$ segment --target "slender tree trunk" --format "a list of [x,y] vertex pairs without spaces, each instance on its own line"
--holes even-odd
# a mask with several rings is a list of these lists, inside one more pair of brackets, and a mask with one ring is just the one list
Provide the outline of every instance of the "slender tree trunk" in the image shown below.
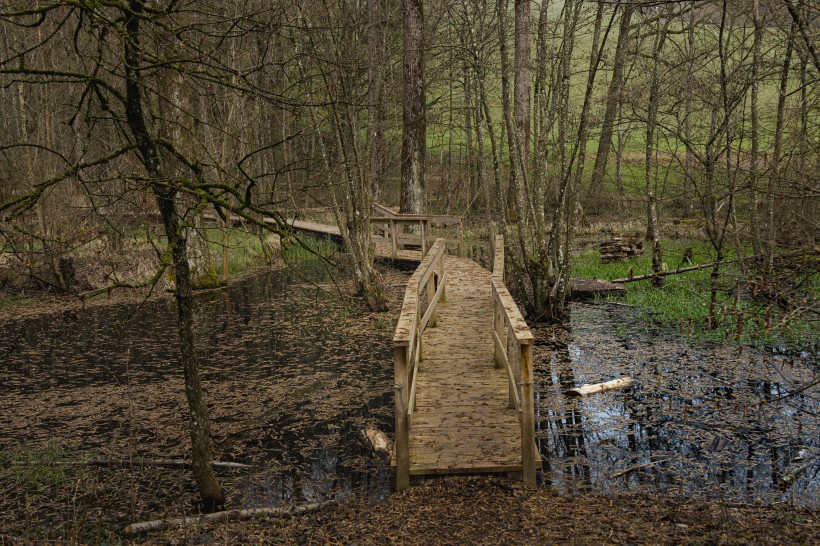
[[425,181],[426,117],[425,110],[424,53],[424,29],[423,0],[404,0],[404,87],[403,110],[403,134],[401,156],[401,188],[400,209],[402,213],[420,214],[426,210]]
[[464,96],[464,118],[465,126],[464,133],[465,137],[466,155],[467,186],[468,190],[468,206],[472,208],[477,195],[477,191],[476,182],[473,171],[474,156],[473,143],[472,108],[472,84],[470,76],[470,70],[466,58],[462,64]]
[[[693,1],[690,11],[690,16],[687,37],[687,68],[684,113],[684,135],[687,142],[691,142],[692,136],[691,126],[692,106],[694,87],[693,81],[694,75],[695,47],[695,2]],[[693,168],[693,156],[691,151],[687,145],[685,156],[684,169],[684,212],[687,217],[691,216],[693,212],[692,201],[690,194],[694,189]]]
[[[662,252],[660,244],[660,231],[658,219],[656,191],[656,181],[653,177],[652,168],[655,162],[655,134],[660,96],[660,64],[661,56],[666,40],[668,26],[671,19],[667,19],[667,23],[663,24],[659,21],[652,52],[652,63],[649,92],[649,100],[646,123],[645,162],[645,183],[647,198],[647,240],[651,242],[652,248],[652,271],[657,274],[662,270]],[[653,280],[653,285],[660,287],[663,283],[662,277],[656,276]]]
[[141,161],[149,175],[165,229],[173,267],[178,316],[181,361],[184,373],[186,399],[188,403],[192,446],[192,465],[203,506],[206,511],[214,511],[224,506],[224,493],[210,466],[210,442],[207,409],[198,373],[198,365],[194,349],[193,318],[193,300],[184,234],[180,227],[175,204],[176,193],[168,177],[164,174],[156,141],[149,133],[143,111],[140,32],[140,23],[144,6],[142,0],[129,0],[130,13],[125,20],[124,55],[126,78],[126,111],[127,123],[139,150]]
[[758,109],[760,54],[762,35],[762,24],[760,17],[759,0],[753,0],[753,17],[754,33],[753,40],[750,109],[751,137],[750,152],[749,181],[750,202],[749,217],[752,247],[756,256],[761,254],[761,243],[758,228],[757,193],[759,146],[759,126]]
[[766,243],[769,259],[769,268],[773,268],[773,258],[775,251],[777,233],[775,215],[775,196],[777,188],[781,183],[781,174],[782,148],[786,100],[788,88],[788,82],[796,24],[792,23],[787,37],[785,54],[783,60],[780,77],[772,158],[772,163],[770,171],[766,199],[766,222],[767,226],[766,233],[767,238]]
[[384,36],[382,25],[381,0],[368,0],[368,113],[369,133],[371,138],[370,147],[370,189],[373,200],[377,202],[381,195],[384,182],[386,165],[385,160],[383,70],[384,62]]
[[633,9],[632,4],[627,4],[623,8],[619,30],[619,34],[613,62],[613,71],[606,99],[606,107],[604,115],[598,149],[590,183],[590,192],[597,192],[602,190],[611,145],[614,122],[618,104],[620,102],[624,80],[623,71],[627,55],[629,31]]

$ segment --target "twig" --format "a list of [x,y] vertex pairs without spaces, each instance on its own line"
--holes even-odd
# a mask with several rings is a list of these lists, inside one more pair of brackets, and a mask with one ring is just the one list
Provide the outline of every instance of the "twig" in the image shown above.
[[604,479],[606,481],[614,479],[623,476],[632,472],[638,470],[651,467],[663,462],[670,460],[672,458],[665,458],[638,465],[633,466],[621,471],[614,474]]
[[[86,466],[109,467],[144,466],[151,466],[175,468],[191,468],[192,462],[185,460],[180,460],[144,459],[137,458],[132,461],[122,460],[96,459],[72,461],[57,460],[52,464],[62,466]],[[241,463],[231,462],[211,461],[210,464],[213,469],[248,469],[255,468],[255,466]],[[38,463],[23,461],[11,461],[10,466],[31,466]]]
[[[760,256],[749,256],[741,258],[719,261],[671,270],[665,271],[655,272],[643,275],[617,279],[609,281],[613,283],[625,283],[661,277],[699,270],[711,268],[719,265],[735,263],[739,263],[760,258]],[[803,249],[774,256],[775,259],[782,259],[803,256],[816,260],[820,252],[816,246],[814,249]]]

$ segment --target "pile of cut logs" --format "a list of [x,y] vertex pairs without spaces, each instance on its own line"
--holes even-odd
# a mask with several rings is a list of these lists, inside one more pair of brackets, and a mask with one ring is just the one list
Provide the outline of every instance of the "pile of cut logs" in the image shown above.
[[610,241],[601,243],[600,247],[601,263],[607,263],[618,261],[625,261],[630,258],[644,254],[643,239],[638,232],[634,234],[624,235],[618,236],[612,235]]

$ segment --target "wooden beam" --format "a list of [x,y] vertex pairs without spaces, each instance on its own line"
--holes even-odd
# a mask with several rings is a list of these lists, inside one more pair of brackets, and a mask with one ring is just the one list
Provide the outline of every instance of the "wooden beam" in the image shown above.
[[396,472],[396,489],[401,490],[409,487],[409,477],[410,461],[408,415],[407,417],[409,390],[407,368],[407,347],[396,346],[394,350],[394,383],[396,430],[395,434]]

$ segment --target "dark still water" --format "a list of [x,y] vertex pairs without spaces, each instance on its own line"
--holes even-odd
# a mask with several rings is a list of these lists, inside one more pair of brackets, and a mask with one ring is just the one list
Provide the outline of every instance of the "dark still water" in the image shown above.
[[[817,377],[817,356],[781,354],[733,348],[698,346],[675,333],[649,327],[632,311],[616,306],[577,304],[569,327],[536,329],[537,437],[544,462],[541,483],[562,490],[590,489],[608,491],[644,489],[685,492],[740,500],[793,501],[818,506],[820,483],[817,461],[783,494],[776,486],[802,448],[810,458],[820,451],[817,385],[799,391]],[[196,308],[198,353],[210,412],[216,459],[259,465],[225,478],[232,505],[257,506],[321,500],[363,487],[381,496],[389,490],[387,468],[358,442],[357,434],[368,425],[393,433],[392,332],[408,274],[384,272],[390,289],[391,313],[368,314],[357,301],[339,297],[330,279],[317,277],[321,290],[290,270],[251,277],[226,289],[198,294]],[[163,297],[139,304],[97,305],[72,311],[19,317],[0,323],[0,451],[35,450],[57,442],[67,458],[184,458],[188,456],[187,413],[177,356],[177,334],[173,302]],[[637,386],[628,392],[609,392],[576,401],[562,393],[571,386],[615,378],[622,374],[634,377]]]
[[[817,459],[786,493],[778,491],[778,482],[788,472],[820,454],[820,394],[817,355],[756,351],[739,347],[697,345],[678,333],[649,325],[633,310],[605,304],[575,304],[569,328],[542,329],[536,333],[537,437],[544,462],[544,481],[561,489],[600,489],[604,491],[642,488],[666,491],[701,493],[718,498],[775,502],[788,499],[817,506],[820,499],[820,465]],[[610,380],[622,376],[634,377],[636,386],[627,392],[607,392],[578,400],[561,394],[573,386]]]

